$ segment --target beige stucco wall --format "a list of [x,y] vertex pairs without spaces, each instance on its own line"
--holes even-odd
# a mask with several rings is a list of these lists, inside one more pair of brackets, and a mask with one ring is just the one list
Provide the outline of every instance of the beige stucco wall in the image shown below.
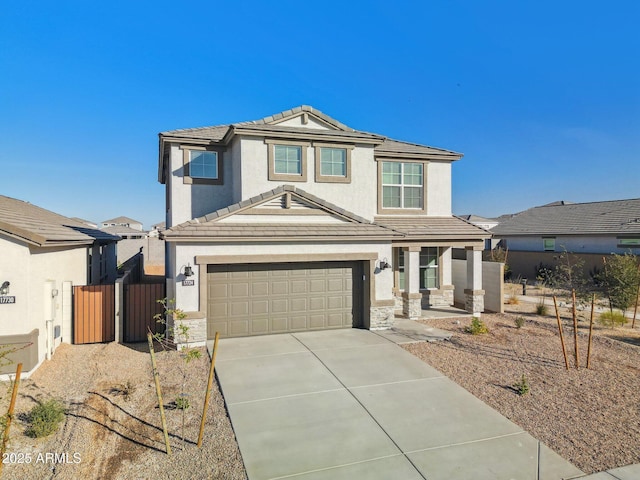
[[[177,307],[186,311],[199,311],[199,288],[200,268],[195,262],[196,256],[204,255],[209,256],[219,256],[219,262],[225,256],[262,255],[266,258],[276,255],[295,255],[302,254],[306,255],[323,254],[374,253],[378,259],[387,258],[392,258],[391,244],[382,242],[360,243],[351,243],[345,242],[329,244],[320,244],[279,242],[275,244],[257,243],[237,245],[221,244],[194,244],[172,245],[171,250],[175,250],[176,273],[170,278],[167,292],[172,292],[176,302]],[[392,270],[389,269],[374,275],[375,300],[392,300],[393,276]],[[194,274],[191,278],[195,280],[195,286],[182,286],[183,276],[178,272],[187,264],[192,265]]]
[[377,206],[377,167],[374,161],[373,146],[358,145],[351,151],[351,183],[319,183],[315,181],[315,151],[313,144],[307,148],[307,182],[275,181],[268,180],[268,148],[263,139],[249,138],[244,138],[241,145],[242,167],[245,173],[242,177],[242,198],[246,199],[269,191],[283,184],[288,183],[296,186],[307,192],[317,196],[346,210],[369,219],[373,219]]
[[[87,247],[50,249],[30,247],[23,243],[0,236],[0,283],[7,281],[11,282],[9,296],[16,296],[16,304],[0,304],[0,336],[30,333],[34,329],[39,329],[38,346],[39,364],[47,357],[47,331],[50,335],[51,347],[55,348],[62,341],[71,343],[71,318],[70,305],[63,301],[63,282],[71,282],[77,285],[85,284],[87,275]],[[52,339],[55,326],[60,327],[60,337]],[[57,295],[52,296],[53,290],[57,291]],[[48,327],[46,320],[52,320]]]
[[438,162],[430,161],[427,165],[427,172],[426,176],[427,182],[427,214],[433,216],[451,216],[451,163],[447,162]]
[[[486,310],[500,313],[504,312],[503,298],[504,288],[504,263],[482,261],[482,285],[485,292],[484,299],[484,306]],[[464,289],[469,288],[467,274],[467,260],[454,259],[452,262],[452,275],[454,288],[454,299],[456,304],[465,304],[465,298]]]

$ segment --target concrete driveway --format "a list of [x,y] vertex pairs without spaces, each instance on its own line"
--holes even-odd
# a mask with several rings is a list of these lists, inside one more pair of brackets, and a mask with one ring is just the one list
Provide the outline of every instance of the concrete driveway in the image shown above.
[[522,479],[526,480],[575,478],[584,474],[527,433],[436,370],[376,332],[356,329],[348,329],[220,340],[216,370],[250,480],[273,479],[378,479],[479,480]]

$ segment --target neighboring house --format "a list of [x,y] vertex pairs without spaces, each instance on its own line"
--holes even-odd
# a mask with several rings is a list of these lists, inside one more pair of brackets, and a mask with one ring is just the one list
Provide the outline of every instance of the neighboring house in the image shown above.
[[142,223],[127,217],[122,216],[112,219],[103,221],[100,228],[103,229],[110,227],[126,227],[135,230],[139,231],[143,231],[143,227]]
[[554,257],[565,251],[582,255],[587,262],[586,268],[602,267],[602,256],[613,253],[620,254],[629,252],[640,254],[640,199],[582,203],[572,203],[563,201],[532,208],[503,219],[500,224],[492,229],[492,233],[508,251],[509,258],[508,262],[515,274],[519,274],[531,278],[535,273],[535,266],[541,263],[553,263]]
[[111,234],[116,235],[123,239],[142,239],[147,237],[147,232],[136,228],[136,229],[127,226],[121,225],[117,225],[119,226],[102,227],[101,230]]
[[[82,222],[65,217],[23,201],[0,195],[0,285],[0,345],[10,344],[31,345],[9,356],[15,362],[23,362],[23,369],[28,376],[45,358],[50,357],[61,342],[70,342],[72,337],[72,315],[71,286],[110,283],[116,280],[116,243],[120,238],[90,227]],[[0,367],[0,375],[16,371],[14,364]]]
[[355,130],[313,108],[302,106],[256,121],[159,133],[159,181],[167,186],[167,230],[161,235],[167,242],[167,294],[187,316],[186,321],[192,327],[191,340],[201,342],[219,332],[226,337],[345,327],[386,328],[392,325],[397,307],[409,318],[419,318],[422,309],[454,304],[450,254],[454,247],[467,249],[467,282],[465,289],[468,310],[479,314],[483,309],[481,253],[488,232],[451,215],[451,164],[463,156],[453,151],[389,139],[383,136]]
[[[499,221],[496,219],[492,219],[483,217],[476,215],[470,214],[472,215],[459,215],[459,217],[466,221],[482,228],[486,230],[490,230],[498,225]],[[494,240],[490,238],[485,240],[485,250],[492,250],[495,246]]]
[[99,226],[95,223],[78,217],[71,217],[72,219],[84,224],[92,228],[97,229],[98,227]]
[[151,230],[149,232],[149,237],[158,237],[165,229],[166,231],[166,222],[161,222],[151,226]]

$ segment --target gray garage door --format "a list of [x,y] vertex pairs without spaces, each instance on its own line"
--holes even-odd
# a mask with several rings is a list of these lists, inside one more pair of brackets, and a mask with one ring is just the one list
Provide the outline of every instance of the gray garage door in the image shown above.
[[229,337],[353,327],[361,324],[362,273],[360,262],[313,262],[305,263],[219,265],[209,265],[207,270],[208,292],[208,338],[213,338],[218,331],[222,337]]

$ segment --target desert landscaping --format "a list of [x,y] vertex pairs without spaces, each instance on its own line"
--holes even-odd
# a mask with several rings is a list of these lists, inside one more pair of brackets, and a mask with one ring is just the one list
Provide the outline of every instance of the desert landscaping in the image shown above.
[[[187,381],[184,388],[190,405],[185,411],[175,407],[180,395],[184,360],[177,351],[161,351],[157,354],[172,451],[171,457],[166,453],[147,344],[110,344],[62,345],[51,361],[47,361],[28,379],[22,381],[2,475],[10,479],[209,478],[242,479],[247,477],[218,386],[214,384],[202,448],[196,447],[209,366],[207,354],[187,365]],[[637,393],[640,376],[640,323],[634,331],[628,325],[611,329],[595,323],[590,369],[585,369],[589,326],[588,309],[580,312],[578,342],[580,365],[575,369],[572,313],[564,301],[561,312],[570,369],[566,370],[553,307],[543,316],[535,314],[536,303],[520,301],[505,305],[506,313],[481,315],[489,333],[476,335],[465,332],[471,320],[465,317],[423,321],[431,326],[452,332],[451,340],[431,343],[420,342],[404,345],[407,350],[439,370],[540,440],[586,473],[590,473],[639,462],[640,414]],[[26,414],[37,402],[53,398],[60,400],[67,409],[66,418],[55,434],[43,438],[32,438],[26,435],[28,424]],[[65,462],[47,462],[46,453],[67,454]],[[2,391],[2,408],[6,411],[10,395],[8,381]],[[529,391],[520,395],[523,375]]]

